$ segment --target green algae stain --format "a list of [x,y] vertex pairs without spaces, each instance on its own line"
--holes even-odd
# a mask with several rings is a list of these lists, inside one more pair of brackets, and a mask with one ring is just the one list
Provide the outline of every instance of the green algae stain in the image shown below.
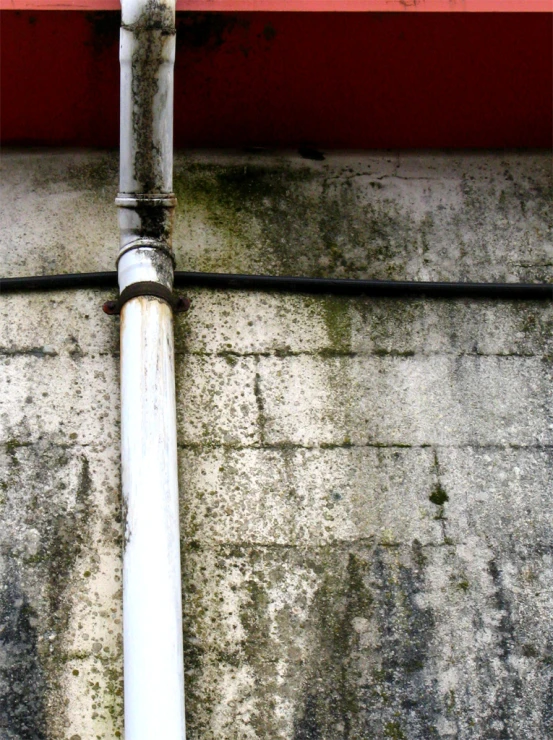
[[21,448],[27,447],[30,445],[15,438],[9,438],[5,443],[5,448],[6,452],[9,457],[12,466],[16,467],[20,465],[18,457],[18,450]]
[[177,221],[185,225],[194,248],[178,255],[188,269],[212,271],[251,272],[313,276],[399,278],[414,254],[427,254],[436,227],[430,215],[418,220],[391,198],[376,196],[367,199],[364,185],[338,171],[328,172],[325,165],[307,165],[275,156],[261,160],[247,159],[220,163],[177,160],[173,184],[179,201]]
[[250,722],[258,737],[272,737],[277,735],[276,703],[277,665],[279,656],[278,645],[271,633],[272,621],[270,614],[271,601],[269,591],[258,573],[247,581],[245,585],[248,596],[240,611],[240,619],[246,636],[242,644],[242,649],[248,664],[253,668],[256,676],[256,695],[258,700],[256,709],[252,714]]
[[[49,573],[48,593],[52,620],[58,629],[64,631],[68,623],[69,613],[63,606],[64,598],[69,579],[79,555],[85,543],[87,528],[87,521],[91,512],[91,489],[92,485],[87,457],[83,457],[79,484],[76,493],[76,507],[75,511],[59,513],[54,516],[50,524],[52,535],[49,545],[47,562]],[[68,460],[64,459],[63,451],[60,464],[67,464]]]
[[110,658],[108,663],[104,666],[104,675],[105,685],[104,690],[103,705],[110,717],[112,724],[115,729],[114,736],[120,738],[123,714],[123,695],[122,654],[122,646],[118,649],[118,653],[114,658]]
[[266,656],[269,645],[269,620],[267,611],[270,603],[268,594],[262,583],[254,579],[250,579],[246,584],[246,588],[249,595],[248,601],[241,612],[241,621],[248,638],[243,643],[244,652],[250,661],[254,661],[258,658],[260,653]]
[[394,721],[392,722],[387,722],[384,727],[384,737],[389,738],[392,740],[406,740],[406,736],[402,730],[400,724]]
[[175,171],[174,186],[181,210],[180,217],[184,220],[199,216],[217,235],[221,242],[210,255],[205,249],[199,259],[202,269],[237,271],[256,269],[279,272],[292,269],[301,241],[301,223],[305,224],[305,211],[314,209],[302,188],[294,187],[299,183],[309,182],[315,176],[308,167],[287,167],[282,165],[242,164],[221,165],[190,163]]
[[85,160],[72,162],[67,171],[67,178],[72,187],[76,190],[86,191],[87,196],[103,201],[111,197],[116,188],[118,176],[118,157],[110,153],[103,153],[97,152],[94,157]]
[[320,310],[326,329],[329,341],[330,349],[335,352],[342,353],[348,353],[351,349],[351,331],[352,327],[351,298],[340,296],[324,296],[320,301]]

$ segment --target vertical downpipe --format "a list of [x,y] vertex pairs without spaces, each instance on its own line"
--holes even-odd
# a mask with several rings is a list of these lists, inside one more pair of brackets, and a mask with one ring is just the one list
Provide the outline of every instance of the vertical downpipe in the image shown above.
[[[125,740],[185,740],[185,733],[176,429],[173,322],[171,305],[161,298],[145,294],[126,301],[121,311],[121,392],[122,480],[126,524],[123,581]],[[123,0],[120,46],[121,85],[120,191],[117,199],[121,239],[118,267],[119,291],[139,283],[156,283],[171,291],[173,286],[172,224],[175,198],[172,192],[173,146],[173,75],[175,51],[175,0]]]

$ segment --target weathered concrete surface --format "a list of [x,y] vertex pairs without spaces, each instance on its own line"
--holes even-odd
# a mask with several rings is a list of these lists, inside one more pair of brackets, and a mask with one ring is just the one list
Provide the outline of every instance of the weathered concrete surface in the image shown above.
[[[188,734],[192,740],[426,738],[547,738],[553,736],[552,369],[553,306],[543,303],[356,299],[194,291],[191,312],[176,319],[176,329]],[[0,295],[0,518],[0,736],[10,739],[91,740],[121,736],[120,520],[118,450],[118,325],[99,311],[107,293],[79,290],[64,294]],[[337,155],[317,163],[285,156],[190,155],[178,157],[178,268],[433,279],[551,279],[551,162],[547,154]],[[1,259],[10,274],[111,269],[117,242],[114,207],[116,161],[110,153],[21,153],[5,155],[3,226]]]
[[[459,153],[409,154],[389,153],[346,153],[330,155],[323,161],[309,161],[296,154],[180,154],[175,159],[175,191],[179,199],[174,242],[180,269],[283,273],[431,280],[449,279],[550,280],[552,273],[551,157],[549,153]],[[117,189],[118,163],[117,153],[47,151],[2,153],[0,185],[4,207],[0,216],[0,230],[3,248],[3,274],[74,272],[114,269],[114,244],[118,243],[117,221],[112,202]]]

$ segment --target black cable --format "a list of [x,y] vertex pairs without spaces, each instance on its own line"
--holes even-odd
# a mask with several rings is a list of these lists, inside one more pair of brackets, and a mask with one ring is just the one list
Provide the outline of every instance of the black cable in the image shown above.
[[66,290],[80,288],[118,288],[117,271],[109,272],[102,272],[22,277],[0,278],[0,293],[11,292],[45,291],[54,290]]
[[[318,278],[190,272],[176,271],[175,276],[175,287],[200,287],[223,290],[227,289],[315,294],[356,295],[367,295],[378,297],[424,296],[430,298],[480,298],[514,300],[547,300],[553,298],[553,284],[445,282],[430,282]],[[80,288],[94,288],[117,289],[117,272],[107,272],[4,278],[0,278],[0,293],[51,290],[66,290]]]
[[460,297],[522,299],[553,299],[553,285],[545,284],[445,282],[426,282],[350,279],[315,278],[280,276],[219,274],[213,273],[195,273],[175,272],[175,285],[225,289],[258,290],[316,294],[363,295],[400,297],[406,295],[423,295],[427,297]]

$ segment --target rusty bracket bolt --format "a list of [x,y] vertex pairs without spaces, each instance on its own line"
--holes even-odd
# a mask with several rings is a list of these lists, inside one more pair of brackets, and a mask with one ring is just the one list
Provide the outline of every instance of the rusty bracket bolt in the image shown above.
[[106,314],[111,315],[118,315],[120,311],[119,312],[119,308],[118,301],[110,300],[103,303],[102,309]]
[[184,296],[177,296],[173,306],[173,310],[178,313],[180,312],[184,312],[188,311],[191,305],[191,301],[188,297]]

